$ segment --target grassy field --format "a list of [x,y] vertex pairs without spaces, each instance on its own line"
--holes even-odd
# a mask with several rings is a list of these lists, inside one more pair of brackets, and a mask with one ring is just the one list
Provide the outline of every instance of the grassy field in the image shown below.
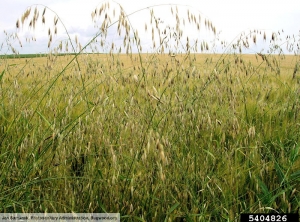
[[300,161],[299,156],[300,128],[299,73],[294,74],[297,56],[268,56],[271,66],[259,56],[252,55],[184,54],[175,56],[150,54],[123,54],[83,55],[57,56],[49,54],[46,58],[34,58],[6,59],[1,61],[0,96],[0,146],[1,190],[0,212],[119,212],[123,221],[182,221],[237,221],[240,213],[255,212],[299,212],[300,200]]
[[[145,26],[145,30],[152,38],[152,44],[148,45],[149,54],[142,53],[143,40],[130,21],[134,13],[127,15],[119,4],[116,10],[106,1],[91,13],[94,24],[99,30],[87,44],[81,44],[77,36],[72,36],[65,30],[67,37],[62,40],[58,38],[61,22],[59,16],[46,7],[26,10],[16,23],[17,32],[26,32],[26,41],[30,41],[29,33],[41,24],[48,34],[49,53],[36,57],[29,55],[18,55],[17,48],[13,43],[23,44],[17,34],[6,34],[6,45],[2,44],[0,50],[6,50],[13,54],[0,56],[0,212],[75,212],[84,213],[103,212],[120,213],[122,221],[239,221],[240,213],[300,213],[300,76],[299,39],[287,37],[282,43],[279,31],[266,36],[265,32],[255,30],[240,36],[229,44],[218,41],[218,33],[212,23],[189,8],[183,18],[182,8],[172,5],[163,5],[173,17],[174,23],[163,23],[151,7],[136,12],[150,11],[149,21]],[[243,54],[253,46],[263,43],[267,46],[265,53]],[[110,41],[108,30],[119,35],[122,45]],[[296,55],[283,55],[283,46]],[[224,49],[224,54],[212,53],[218,47]],[[210,44],[199,37],[211,35]],[[48,21],[47,12],[54,13],[54,20]],[[202,35],[202,29],[211,34]],[[194,34],[184,30],[194,30]]]

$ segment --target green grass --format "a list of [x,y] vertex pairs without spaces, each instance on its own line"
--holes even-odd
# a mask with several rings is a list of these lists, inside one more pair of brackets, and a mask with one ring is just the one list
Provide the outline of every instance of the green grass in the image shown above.
[[184,53],[175,57],[156,54],[86,54],[82,53],[60,56],[49,54],[43,58],[10,59],[1,56],[0,78],[0,212],[120,212],[122,221],[221,221],[238,221],[240,213],[299,212],[300,200],[300,163],[299,72],[293,78],[293,72],[299,56],[279,57],[275,54],[266,55],[269,61],[281,61],[272,66],[260,58],[230,52],[222,54],[204,54]]
[[271,212],[265,208],[281,212],[297,212],[299,205],[299,111],[298,84],[289,75],[277,76],[271,73],[267,76],[257,74],[251,79],[244,75],[218,76],[219,80],[208,85],[206,89],[201,91],[206,76],[187,78],[184,73],[174,79],[172,84],[163,81],[163,76],[148,78],[139,84],[131,78],[108,72],[102,75],[83,76],[84,88],[78,75],[65,79],[63,75],[56,80],[39,77],[38,73],[31,77],[19,75],[14,79],[13,74],[5,71],[1,83],[1,212],[120,212],[124,218],[138,217],[148,221],[169,219],[174,220],[181,217],[203,221],[212,220],[221,221],[226,219],[235,220],[241,212]]

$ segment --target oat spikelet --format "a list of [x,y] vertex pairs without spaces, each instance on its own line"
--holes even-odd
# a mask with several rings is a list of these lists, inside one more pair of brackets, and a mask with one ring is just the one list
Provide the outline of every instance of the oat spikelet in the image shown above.
[[24,24],[25,18],[24,13],[21,18],[22,27]]
[[75,39],[75,41],[78,46],[78,39],[76,34]]
[[33,18],[32,22],[33,24],[32,25],[34,30],[35,28],[35,26],[36,22],[35,24],[36,20]]
[[256,45],[256,35],[254,35],[253,37],[253,41]]
[[38,11],[37,12],[37,7],[35,7],[34,14],[35,15],[37,15]]
[[209,47],[207,43],[206,44],[205,46],[207,51],[209,50]]
[[255,126],[253,126],[249,128],[248,133],[248,134],[250,138],[254,138],[255,136]]
[[159,172],[161,180],[164,181],[165,179],[165,173],[164,175],[162,167],[163,166],[159,165],[159,170],[160,174]]
[[275,33],[273,31],[272,36],[272,41],[275,41]]
[[59,49],[61,52],[62,50],[62,42],[60,40]]
[[43,11],[42,16],[44,16],[46,11],[46,6]]
[[167,159],[165,155],[163,145],[159,142],[161,141],[157,140],[157,145],[156,145],[159,152],[160,159],[163,165],[166,165],[167,163]]
[[22,25],[26,19],[27,19],[30,14],[31,8],[29,8],[29,10],[28,8],[24,14],[23,13],[22,20]]
[[54,25],[57,25],[58,19],[56,16],[54,19]]
[[98,16],[100,16],[102,13],[103,9],[103,5],[102,5],[98,12]]

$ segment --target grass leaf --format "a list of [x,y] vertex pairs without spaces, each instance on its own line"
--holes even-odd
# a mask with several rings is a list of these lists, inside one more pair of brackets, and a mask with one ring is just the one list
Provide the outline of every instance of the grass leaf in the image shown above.
[[281,186],[285,181],[285,176],[281,167],[277,161],[275,161],[275,168],[277,175],[279,181],[278,181]]
[[0,80],[1,82],[4,75],[5,71],[5,70],[3,70],[0,75]]
[[299,154],[300,145],[298,144],[293,148],[291,149],[289,159],[292,165],[293,164],[298,160],[296,159],[298,159],[300,155]]

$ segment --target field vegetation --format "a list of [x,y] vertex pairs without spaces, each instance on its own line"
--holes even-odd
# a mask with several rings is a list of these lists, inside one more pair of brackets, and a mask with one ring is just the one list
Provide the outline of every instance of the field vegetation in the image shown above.
[[[94,21],[101,20],[99,31],[91,41],[84,45],[71,38],[53,46],[54,28],[49,33],[49,53],[45,56],[19,58],[13,45],[9,45],[16,58],[1,56],[0,64],[0,212],[102,212],[121,213],[121,221],[238,221],[240,213],[299,213],[300,199],[300,79],[298,54],[284,55],[279,42],[279,34],[273,33],[269,36],[260,31],[252,31],[239,37],[230,44],[223,43],[224,54],[213,53],[214,43],[184,38],[182,22],[166,29],[165,35],[160,36],[164,31],[155,18],[155,11],[150,8],[150,17],[154,22],[145,26],[159,37],[153,37],[153,52],[142,53],[139,34],[130,25],[130,18],[118,4],[115,8],[106,3],[91,13]],[[17,28],[39,22],[45,23],[43,15],[50,9],[34,7],[27,10],[16,23]],[[212,36],[217,36],[216,28],[206,19],[198,20],[198,15],[188,11],[187,16],[196,29],[203,24]],[[119,48],[112,42],[107,52],[106,31],[115,27],[124,39],[123,46]],[[250,55],[242,53],[255,45],[259,38],[266,41],[269,48],[267,53],[258,52]],[[299,40],[283,42],[296,53]],[[175,6],[168,5],[175,19],[180,17]],[[54,27],[59,24],[59,16],[54,16]],[[119,13],[115,23],[112,15]],[[99,47],[97,51],[86,51],[95,47]],[[68,55],[67,46],[74,51]]]

